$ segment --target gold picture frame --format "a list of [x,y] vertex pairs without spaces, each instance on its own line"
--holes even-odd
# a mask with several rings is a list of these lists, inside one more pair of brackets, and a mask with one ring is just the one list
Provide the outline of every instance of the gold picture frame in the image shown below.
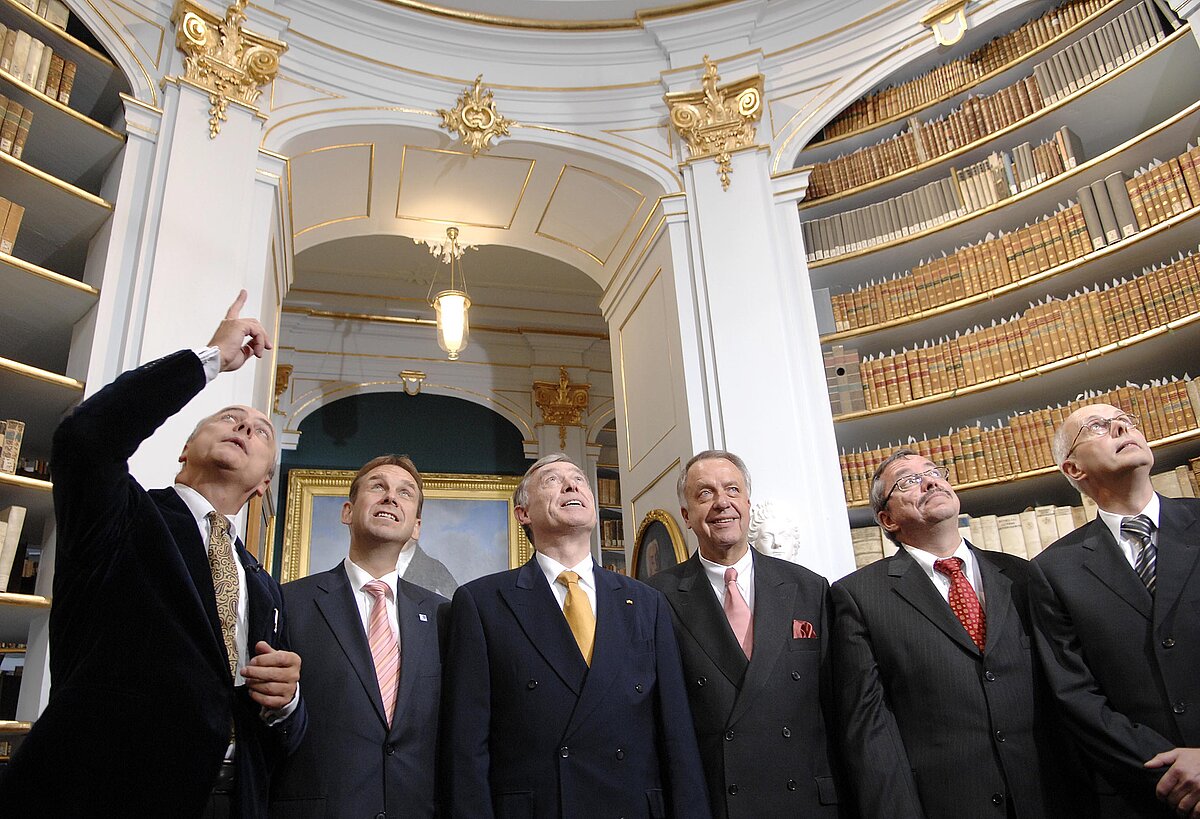
[[[520,566],[532,556],[532,546],[513,515],[512,495],[520,477],[473,474],[423,473],[425,508],[423,512],[421,539],[422,547],[451,567],[468,565],[453,576],[461,584],[490,572]],[[325,552],[340,551],[339,560],[347,555],[348,533],[335,512],[347,498],[355,470],[294,469],[289,472],[280,582],[286,582],[333,567],[332,553],[325,555],[327,565],[312,565],[314,531],[326,542],[336,530],[345,545]],[[488,553],[475,562],[481,570],[474,572],[470,565],[472,555],[455,554],[457,565],[436,549],[437,526],[429,514],[439,502],[451,502],[446,506],[461,518],[465,515],[464,527],[496,525],[499,517],[498,501],[504,503],[505,533],[491,533],[506,544],[506,555]],[[454,502],[473,503],[474,508],[457,509]],[[314,523],[314,513],[320,514],[320,521]],[[469,548],[477,546],[473,539]]]
[[[671,514],[663,509],[654,509],[647,513],[638,527],[631,564],[631,576],[643,581],[658,571],[686,561],[689,555],[682,531]],[[669,540],[672,549],[665,554],[674,559],[672,564],[663,559],[662,541],[664,537]],[[656,548],[652,550],[647,547],[652,541]]]

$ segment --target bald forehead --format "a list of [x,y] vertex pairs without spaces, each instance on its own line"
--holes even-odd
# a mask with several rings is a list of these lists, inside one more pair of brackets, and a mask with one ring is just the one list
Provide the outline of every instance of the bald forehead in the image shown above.
[[935,468],[936,464],[926,458],[914,455],[902,457],[889,464],[883,477],[894,480],[905,475],[926,471]]
[[1094,404],[1082,407],[1071,414],[1066,421],[1066,425],[1073,430],[1077,429],[1089,420],[1114,417],[1121,414],[1123,410],[1109,404]]

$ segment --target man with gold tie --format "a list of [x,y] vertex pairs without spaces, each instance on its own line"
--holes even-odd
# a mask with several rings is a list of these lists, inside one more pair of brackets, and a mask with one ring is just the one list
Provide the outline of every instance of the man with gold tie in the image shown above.
[[607,816],[708,819],[710,812],[667,603],[652,589],[593,564],[590,538],[598,520],[594,497],[584,472],[561,452],[539,459],[526,473],[514,493],[515,516],[532,541],[536,555],[520,568],[480,578],[459,588],[452,602],[443,695],[441,793],[444,815],[474,819],[494,817],[576,817]]

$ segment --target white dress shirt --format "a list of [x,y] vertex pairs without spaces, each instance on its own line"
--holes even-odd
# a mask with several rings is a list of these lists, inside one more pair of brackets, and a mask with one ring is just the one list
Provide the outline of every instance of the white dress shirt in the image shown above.
[[398,648],[400,640],[396,599],[399,574],[395,570],[379,578],[376,578],[353,562],[347,557],[343,562],[344,569],[349,579],[365,634],[370,635],[370,614],[374,599],[372,595],[363,588],[369,582],[376,579],[382,581],[387,587],[384,599],[387,615],[387,622],[396,639]]
[[698,553],[699,560],[704,568],[706,576],[717,597],[718,603],[723,609],[726,592],[725,571],[729,568],[735,568],[738,574],[736,584],[750,611],[754,611],[753,554],[753,549],[748,547],[746,553],[730,567],[706,559],[703,555]]
[[535,558],[547,581],[560,609],[564,608],[568,590],[567,586],[557,582],[557,577],[564,571],[571,570],[579,575],[578,586],[587,595],[594,617],[597,611],[596,600],[596,590],[594,578],[594,564],[590,554],[583,560],[573,567],[565,567],[557,561],[540,552],[535,552]]
[[[1121,531],[1121,522],[1126,516],[1109,512],[1103,509],[1098,509],[1098,516],[1109,529],[1130,566],[1136,568],[1137,557],[1141,549],[1140,541],[1125,535]],[[1150,500],[1140,514],[1146,515],[1155,526],[1151,534],[1151,543],[1157,546],[1157,538],[1160,516],[1160,503],[1158,495],[1155,491],[1151,496]]]
[[[941,558],[929,552],[902,543],[904,548],[914,559],[934,584],[943,599],[949,602],[949,593],[951,584],[950,577],[935,570],[934,563]],[[975,556],[967,546],[965,541],[960,539],[960,545],[950,557],[957,557],[963,560],[963,571],[982,607],[984,601],[984,593],[978,563]]]

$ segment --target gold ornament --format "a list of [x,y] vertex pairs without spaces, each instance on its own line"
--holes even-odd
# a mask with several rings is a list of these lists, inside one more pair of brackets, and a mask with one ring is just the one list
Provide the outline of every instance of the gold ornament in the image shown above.
[[763,76],[759,75],[722,86],[718,85],[720,78],[715,64],[704,55],[705,70],[701,91],[668,94],[665,99],[670,109],[671,122],[688,145],[690,159],[715,157],[723,189],[727,190],[730,183],[732,151],[753,146],[756,134],[755,123],[762,115]]
[[560,449],[566,449],[566,426],[579,426],[589,401],[590,384],[570,384],[565,366],[560,368],[560,377],[558,382],[535,381],[533,385],[535,403],[541,412],[543,424],[559,426]]
[[471,148],[473,157],[490,149],[492,140],[509,135],[509,127],[514,123],[497,112],[492,90],[482,87],[482,74],[479,74],[471,87],[463,90],[454,109],[437,109],[442,118],[441,127],[453,133],[457,133],[462,141]]

